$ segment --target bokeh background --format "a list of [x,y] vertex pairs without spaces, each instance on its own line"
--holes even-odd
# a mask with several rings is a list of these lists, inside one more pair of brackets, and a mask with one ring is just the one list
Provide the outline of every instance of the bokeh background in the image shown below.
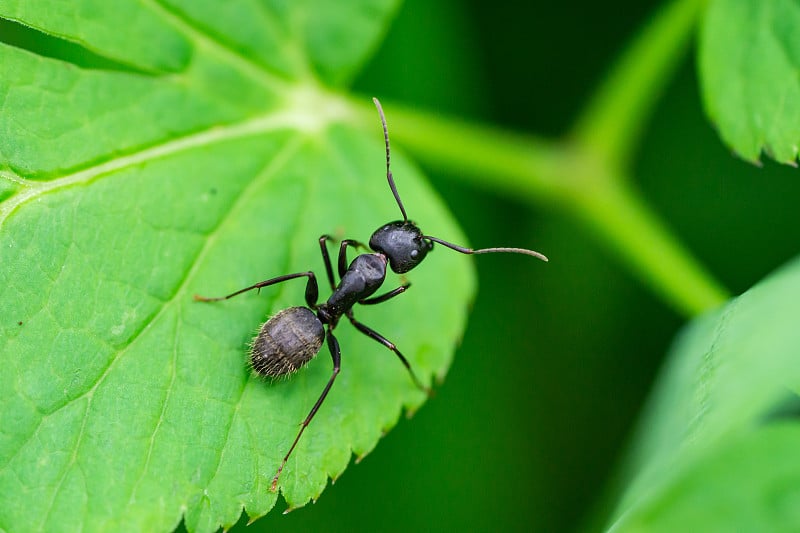
[[[639,413],[673,339],[685,321],[632,277],[608,250],[597,244],[590,229],[545,205],[529,206],[465,185],[459,177],[428,168],[427,173],[476,246],[509,245],[533,247],[546,253],[552,261],[542,269],[514,256],[483,256],[475,259],[480,285],[468,328],[445,384],[411,420],[402,420],[360,464],[351,466],[317,503],[283,516],[277,511],[248,527],[247,531],[571,531],[602,528],[614,496],[614,477]],[[355,84],[358,93],[501,125],[508,128],[553,137],[563,136],[611,64],[641,26],[659,9],[663,2],[635,0],[509,3],[473,0],[406,0],[380,49]],[[641,193],[672,230],[732,293],[742,292],[797,253],[800,231],[794,198],[800,197],[798,170],[765,161],[762,169],[737,160],[721,142],[702,112],[694,55],[690,53],[664,91],[638,151],[634,173]]]

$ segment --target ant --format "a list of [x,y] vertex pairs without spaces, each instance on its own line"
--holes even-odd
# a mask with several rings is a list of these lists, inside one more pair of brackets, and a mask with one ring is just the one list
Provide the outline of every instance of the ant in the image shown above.
[[340,371],[340,346],[333,332],[343,315],[359,331],[392,351],[406,368],[414,385],[430,396],[432,391],[420,381],[406,358],[392,342],[354,317],[353,308],[354,304],[371,305],[382,303],[408,290],[410,283],[405,282],[396,288],[378,296],[373,296],[386,279],[387,265],[397,274],[404,274],[420,264],[436,243],[464,254],[479,254],[501,252],[525,254],[546,261],[546,256],[532,250],[517,248],[496,248],[474,249],[463,247],[423,233],[415,223],[409,220],[397,190],[390,168],[390,149],[387,123],[378,98],[372,98],[382,121],[386,152],[387,180],[404,220],[387,223],[372,234],[368,246],[374,252],[358,255],[348,266],[347,247],[366,248],[362,243],[348,238],[340,242],[338,256],[339,285],[335,281],[327,243],[332,237],[324,234],[318,239],[332,294],[326,302],[318,303],[318,284],[315,274],[310,271],[283,275],[260,282],[222,297],[210,298],[195,295],[194,300],[206,302],[225,300],[251,290],[256,290],[297,278],[307,277],[305,293],[306,306],[291,307],[279,312],[262,325],[251,346],[250,360],[253,370],[258,374],[275,377],[291,374],[308,363],[319,351],[325,339],[333,361],[333,372],[321,394],[303,422],[292,444],[272,480],[270,491],[276,491],[279,477],[303,433],[323,403]]

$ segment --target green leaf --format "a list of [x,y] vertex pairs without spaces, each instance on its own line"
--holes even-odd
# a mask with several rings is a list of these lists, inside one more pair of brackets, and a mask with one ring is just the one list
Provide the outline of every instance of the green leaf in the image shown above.
[[[679,339],[640,430],[640,438],[627,475],[632,481],[619,508],[615,531],[674,530],[677,523],[690,524],[702,531],[739,529],[748,530],[766,529],[796,531],[800,520],[797,510],[800,463],[796,451],[800,442],[800,426],[797,415],[800,404],[800,331],[797,327],[800,297],[800,260],[795,261],[721,309],[697,319]],[[747,524],[759,525],[748,529]]]
[[794,164],[798,155],[800,140],[800,34],[797,30],[800,25],[800,4],[793,0],[711,0],[701,33],[699,61],[703,95],[706,111],[718,129],[723,139],[741,158],[758,163],[762,151],[779,162]]
[[[168,530],[184,517],[189,531],[210,531],[235,524],[243,507],[251,518],[266,514],[277,502],[268,485],[299,426],[332,374],[327,350],[292,378],[271,383],[253,376],[247,368],[247,345],[261,322],[282,308],[303,304],[304,283],[300,279],[217,303],[195,303],[192,294],[222,295],[280,274],[315,270],[325,298],[328,292],[317,238],[324,233],[366,241],[373,230],[400,215],[385,180],[383,137],[378,117],[363,130],[344,96],[323,88],[322,82],[342,82],[367,57],[396,2],[365,0],[340,5],[338,16],[326,20],[326,2],[115,2],[113,11],[101,0],[4,2],[0,15],[69,40],[120,66],[115,71],[86,68],[0,43],[0,378],[0,529],[11,531],[62,530]],[[352,454],[367,455],[405,408],[416,409],[425,401],[394,354],[344,323],[335,330],[342,347],[342,373],[282,474],[280,489],[291,508],[320,495],[330,477],[341,476]],[[410,272],[411,291],[380,306],[357,308],[357,317],[395,342],[424,380],[444,377],[462,329],[474,282],[468,258],[439,248],[419,271]],[[393,170],[406,207],[427,232],[462,243],[464,239],[440,201],[396,145],[393,149]],[[391,275],[386,288],[395,288],[401,279]],[[385,108],[391,129],[392,107]]]
[[671,484],[651,500],[642,503],[613,530],[621,531],[675,532],[689,529],[699,531],[797,531],[800,527],[800,462],[797,458],[797,451],[800,444],[800,427],[797,423],[768,425],[760,430],[741,435],[722,443],[713,453],[692,468],[679,473]]

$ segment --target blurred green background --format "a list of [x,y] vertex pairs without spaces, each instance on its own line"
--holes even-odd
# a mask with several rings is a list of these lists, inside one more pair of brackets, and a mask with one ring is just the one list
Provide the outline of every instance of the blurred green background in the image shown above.
[[[476,246],[526,246],[545,252],[552,261],[543,268],[514,256],[478,256],[479,289],[466,334],[446,381],[411,421],[402,420],[361,464],[352,466],[316,503],[282,517],[277,511],[248,527],[247,531],[568,531],[601,527],[613,497],[613,474],[626,449],[626,443],[672,339],[684,321],[629,275],[609,252],[594,241],[591,230],[544,206],[533,208],[462,184],[459,177],[424,169]],[[383,99],[391,122],[391,101],[549,136],[564,134],[619,53],[662,3],[651,1],[509,3],[445,0],[406,0],[379,51],[356,82],[356,92]],[[736,295],[793,256],[800,236],[793,199],[800,193],[797,171],[768,162],[760,169],[735,159],[721,143],[702,112],[693,54],[688,55],[659,103],[638,153],[634,175],[645,199],[695,255]]]

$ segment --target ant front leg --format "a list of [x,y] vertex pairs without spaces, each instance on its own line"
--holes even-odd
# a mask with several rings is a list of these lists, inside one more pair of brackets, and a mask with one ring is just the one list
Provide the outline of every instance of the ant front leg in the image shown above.
[[333,372],[322,393],[303,422],[289,450],[283,459],[277,471],[272,480],[270,491],[276,492],[279,478],[288,460],[298,443],[305,429],[310,423],[324,401],[330,390],[340,370],[340,349],[338,341],[332,332],[329,325],[326,334],[328,347],[332,357],[333,363]]
[[381,303],[386,301],[406,291],[411,285],[411,284],[407,282],[391,291],[388,292],[382,295],[361,300],[357,303],[364,305],[371,305]]
[[370,338],[378,342],[395,353],[407,370],[415,386],[428,395],[432,396],[433,392],[431,388],[424,386],[416,375],[405,356],[397,349],[396,345],[372,329],[355,319],[351,309],[346,315],[355,328]]
[[366,246],[362,243],[358,241],[349,239],[344,239],[340,244],[338,259],[338,269],[340,278],[344,276],[348,266],[346,251],[347,246],[351,246],[355,248],[361,248],[366,249]]
[[314,273],[310,271],[280,276],[263,281],[230,294],[222,297],[212,297],[214,298],[205,297],[195,294],[193,298],[197,301],[209,302],[226,300],[248,291],[256,289],[260,291],[261,288],[265,287],[300,277],[308,277],[305,293],[305,299],[307,304],[310,308],[315,309],[317,305],[318,295],[318,285]]
[[333,269],[330,257],[327,246],[327,241],[334,239],[329,235],[325,234],[319,238],[319,242],[324,263],[328,279],[331,287],[331,291],[335,291],[335,282],[333,273]]

